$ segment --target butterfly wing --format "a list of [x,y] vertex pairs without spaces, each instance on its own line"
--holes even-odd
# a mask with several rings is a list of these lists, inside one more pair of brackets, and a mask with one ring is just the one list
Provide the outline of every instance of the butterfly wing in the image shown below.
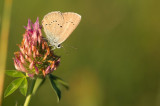
[[64,19],[61,12],[57,11],[54,12],[48,13],[49,14],[45,15],[42,21],[42,24],[45,32],[48,39],[52,46],[53,44],[55,47],[56,42],[57,43],[59,38],[61,37],[59,36],[62,31],[61,25],[62,26],[64,22]]
[[58,44],[60,44],[66,40],[69,36],[75,29],[78,25],[81,19],[81,16],[79,14],[71,12],[64,12],[66,13],[62,13],[62,15],[64,19],[63,26],[62,24],[62,29],[60,35],[60,37],[58,41]]

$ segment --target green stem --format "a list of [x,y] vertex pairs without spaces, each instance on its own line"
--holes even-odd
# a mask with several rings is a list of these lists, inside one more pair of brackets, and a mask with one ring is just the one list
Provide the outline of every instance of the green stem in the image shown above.
[[24,105],[24,106],[28,106],[30,102],[32,95],[33,90],[35,85],[36,79],[33,79],[32,84],[31,82],[31,86],[29,92],[29,93],[26,98]]
[[36,92],[38,88],[42,85],[45,80],[45,78],[40,78],[36,77],[38,78],[33,79],[33,81],[32,81],[30,89],[25,101],[24,106],[28,106],[30,102],[31,98]]

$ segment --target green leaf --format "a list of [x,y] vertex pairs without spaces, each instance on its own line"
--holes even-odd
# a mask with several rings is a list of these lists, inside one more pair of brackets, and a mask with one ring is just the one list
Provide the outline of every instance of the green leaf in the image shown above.
[[61,92],[56,83],[55,78],[51,73],[49,76],[49,77],[52,87],[54,90],[58,98],[58,102],[61,98]]
[[6,73],[8,76],[15,77],[24,77],[25,75],[23,73],[16,70],[7,70]]
[[22,95],[26,96],[28,87],[28,83],[27,78],[23,78],[23,80],[19,88],[20,88],[20,91]]
[[69,87],[68,83],[67,83],[62,79],[54,75],[52,75],[53,79],[58,83],[59,83],[64,86],[68,91]]
[[19,78],[15,80],[10,83],[10,84],[5,91],[4,96],[5,97],[9,96],[11,94],[17,89],[18,89],[18,88],[24,79],[25,78]]

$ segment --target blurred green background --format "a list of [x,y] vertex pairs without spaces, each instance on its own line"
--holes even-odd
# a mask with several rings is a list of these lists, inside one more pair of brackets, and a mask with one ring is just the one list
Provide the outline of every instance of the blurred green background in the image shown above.
[[[57,70],[53,73],[62,78],[69,83],[70,87],[69,92],[62,88],[62,98],[59,104],[57,102],[57,98],[48,81],[41,87],[31,101],[30,106],[160,106],[160,5],[159,7],[160,1],[156,0],[13,0],[12,7],[9,39],[9,43],[6,69],[14,69],[12,57],[14,52],[19,50],[16,44],[20,44],[22,39],[22,35],[26,30],[22,27],[27,25],[27,20],[30,18],[34,23],[37,17],[42,20],[44,15],[52,11],[57,11],[65,12],[72,11],[82,15],[82,19],[79,26],[63,44],[64,48],[56,50],[56,54],[61,55],[61,63]],[[21,106],[26,98],[17,91],[3,100],[3,106],[15,106],[16,103]],[[0,0],[0,26],[1,24],[4,0]],[[13,80],[13,78],[6,76],[4,88]]]

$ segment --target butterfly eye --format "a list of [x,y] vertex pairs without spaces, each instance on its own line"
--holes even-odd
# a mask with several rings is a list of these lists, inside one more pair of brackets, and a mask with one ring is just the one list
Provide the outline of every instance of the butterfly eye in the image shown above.
[[57,47],[57,48],[61,48],[61,47],[60,43]]

